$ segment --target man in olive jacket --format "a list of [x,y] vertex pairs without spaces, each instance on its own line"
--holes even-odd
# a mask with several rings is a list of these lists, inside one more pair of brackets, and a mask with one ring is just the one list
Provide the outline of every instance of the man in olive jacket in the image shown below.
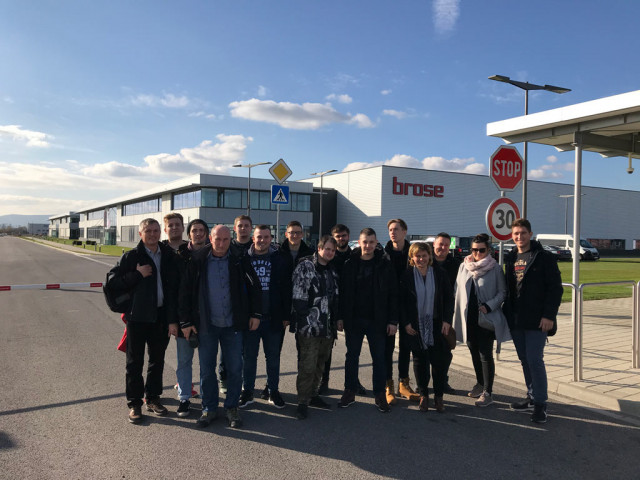
[[547,376],[543,357],[547,336],[555,334],[557,327],[556,318],[563,292],[561,276],[556,259],[537,242],[532,240],[531,223],[525,219],[518,219],[512,223],[512,237],[516,246],[505,258],[505,268],[507,288],[507,296],[503,309],[508,322],[516,351],[521,362],[527,389],[527,397],[522,401],[512,403],[511,407],[516,410],[525,410],[534,409],[531,420],[537,423],[545,423],[547,418],[546,412],[547,394]]
[[[109,281],[109,287],[118,290],[127,290],[131,293],[132,299],[129,311],[125,313],[127,336],[126,359],[126,390],[127,404],[130,409],[128,420],[132,423],[139,423],[142,419],[143,396],[146,397],[147,410],[158,415],[167,415],[167,410],[159,401],[163,385],[164,358],[170,335],[177,335],[176,314],[176,307],[178,268],[176,256],[171,248],[159,243],[161,232],[159,222],[151,217],[140,222],[139,229],[140,241],[136,248],[125,253],[111,271],[112,275]],[[148,362],[146,383],[142,374],[144,362],[145,345],[148,345]]]

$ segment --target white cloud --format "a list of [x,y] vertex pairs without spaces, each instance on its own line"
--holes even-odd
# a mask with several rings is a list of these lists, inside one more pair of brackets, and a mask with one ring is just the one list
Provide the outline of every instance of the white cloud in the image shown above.
[[59,213],[82,209],[90,202],[83,200],[59,198],[25,195],[18,195],[0,194],[0,215],[15,214],[44,215],[54,215]]
[[460,13],[460,0],[433,0],[433,6],[434,24],[437,34],[445,34],[450,32],[454,29]]
[[3,99],[4,102],[6,103],[13,104],[14,102],[14,100],[9,96],[5,96]]
[[380,93],[385,96],[391,94],[392,92],[392,90],[390,89],[384,89],[386,90],[382,90]]
[[16,141],[25,142],[27,147],[38,147],[42,148],[51,146],[47,139],[55,138],[53,136],[45,133],[23,129],[20,125],[6,125],[4,126],[0,126],[0,138],[4,137],[8,137]]
[[196,111],[198,112],[193,112],[188,114],[189,117],[210,119],[212,120],[217,118],[215,114],[207,114],[206,112],[202,111]]
[[257,95],[262,98],[268,95],[268,91],[267,87],[260,85],[258,88]]
[[139,94],[130,98],[131,104],[135,106],[154,107],[179,108],[184,108],[190,105],[191,102],[187,96],[177,96],[170,93],[166,93],[161,97],[150,94]]
[[249,100],[232,102],[229,106],[233,117],[275,124],[287,129],[310,130],[315,130],[329,124],[334,123],[354,124],[361,128],[368,128],[373,126],[371,120],[364,114],[353,115],[340,113],[329,104],[311,103],[298,104],[287,102],[277,102],[270,100],[259,100],[254,98]]
[[398,119],[402,119],[406,118],[408,114],[405,112],[395,110],[391,109],[386,109],[382,111],[384,115],[392,116]]
[[326,97],[327,100],[332,101],[334,100],[342,104],[348,104],[352,103],[353,99],[349,95],[345,94],[337,95],[339,94],[331,94]]
[[449,160],[442,157],[426,157],[421,161],[409,155],[397,154],[390,159],[384,161],[372,162],[356,162],[348,164],[343,171],[350,171],[382,165],[415,168],[421,168],[429,170],[433,170],[468,173],[470,174],[487,175],[489,170],[486,165],[481,163],[475,162],[473,158],[464,159],[458,158],[454,158]]
[[558,163],[558,159],[555,155],[551,155],[546,158],[548,163],[541,165],[539,168],[530,170],[528,174],[528,178],[537,180],[550,179],[557,179],[564,178],[566,172],[574,172],[574,161]]

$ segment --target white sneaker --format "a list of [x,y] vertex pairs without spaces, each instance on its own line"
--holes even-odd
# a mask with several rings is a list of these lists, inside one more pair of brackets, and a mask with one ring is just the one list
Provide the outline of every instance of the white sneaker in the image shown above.
[[475,406],[480,407],[485,407],[493,403],[492,396],[488,392],[484,391],[475,403]]

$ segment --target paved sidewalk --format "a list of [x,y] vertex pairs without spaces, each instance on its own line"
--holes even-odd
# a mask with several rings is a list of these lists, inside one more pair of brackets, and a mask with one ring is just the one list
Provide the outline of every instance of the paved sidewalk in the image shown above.
[[[640,369],[632,369],[632,335],[631,330],[632,298],[597,300],[584,302],[583,331],[583,382],[573,382],[573,328],[571,316],[571,303],[562,303],[558,318],[558,333],[549,339],[549,343],[545,349],[545,355],[550,395],[556,394],[573,399],[578,404],[590,405],[635,416],[640,418]],[[496,380],[521,385],[524,392],[524,381],[521,367],[513,343],[510,341],[502,345],[502,350],[496,362]],[[453,365],[474,371],[467,347],[459,343],[454,352]]]

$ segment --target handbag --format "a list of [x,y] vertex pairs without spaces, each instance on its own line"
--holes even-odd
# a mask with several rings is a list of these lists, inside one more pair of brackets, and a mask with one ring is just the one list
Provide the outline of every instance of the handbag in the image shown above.
[[456,333],[455,329],[451,326],[448,333],[445,337],[445,339],[448,345],[450,350],[454,350],[456,348],[457,340]]
[[478,325],[482,328],[487,329],[485,330],[495,331],[495,326],[493,323],[486,315],[479,311],[478,321]]

